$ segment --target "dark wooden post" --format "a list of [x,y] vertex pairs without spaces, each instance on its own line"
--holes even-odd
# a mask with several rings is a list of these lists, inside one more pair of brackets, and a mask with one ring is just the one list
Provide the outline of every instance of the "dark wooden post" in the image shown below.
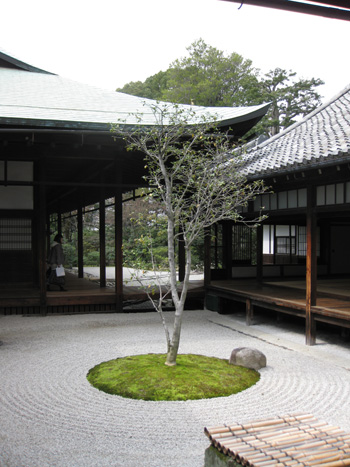
[[45,169],[42,160],[40,167],[39,203],[38,236],[38,242],[37,246],[39,265],[39,278],[40,300],[40,312],[44,317],[47,313],[47,297],[46,274],[46,188],[44,184],[45,178]]
[[247,298],[246,301],[246,325],[249,326],[253,324],[254,314],[254,308],[252,302],[251,304],[251,299]]
[[229,221],[227,221],[223,223],[223,239],[224,255],[223,259],[224,263],[225,273],[226,279],[232,279],[232,223]]
[[317,297],[317,231],[316,227],[317,225],[315,209],[315,190],[313,186],[309,186],[307,194],[307,247],[306,270],[306,345],[314,345],[316,340],[316,327],[314,318],[312,314],[312,307],[316,305]]
[[321,253],[323,257],[323,261],[327,266],[327,274],[329,275],[331,272],[331,247],[330,249],[331,243],[331,227],[328,223],[325,225],[323,225],[323,236],[324,240],[323,240],[325,248],[321,248]]
[[58,214],[57,212],[57,233],[61,235],[62,235],[62,215],[60,211]]
[[263,279],[263,227],[264,226],[260,225],[257,227],[256,238],[256,249],[257,273],[256,278],[259,283],[262,283]]
[[209,227],[205,229],[204,244],[204,285],[206,286],[210,285],[211,279],[211,228]]
[[100,260],[100,287],[106,287],[106,242],[105,213],[105,196],[104,189],[102,186],[100,190],[99,213],[99,238]]
[[80,202],[77,212],[77,216],[78,238],[78,277],[83,279],[84,275],[84,270],[83,253],[84,249],[83,248],[83,219],[82,206]]
[[[48,252],[50,251],[51,233],[51,218],[49,214],[47,212],[46,214],[46,252]],[[47,253],[46,257],[48,255]]]
[[123,268],[122,245],[122,191],[120,185],[116,186],[115,197],[115,283],[116,305],[116,312],[122,312],[123,306]]

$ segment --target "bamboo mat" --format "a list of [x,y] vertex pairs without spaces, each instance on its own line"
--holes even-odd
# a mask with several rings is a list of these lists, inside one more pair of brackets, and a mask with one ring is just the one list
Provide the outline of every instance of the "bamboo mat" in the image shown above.
[[255,421],[242,425],[237,423],[203,429],[213,446],[223,453],[232,457],[235,461],[244,466],[255,467],[278,467],[291,466],[295,467],[310,466],[333,467],[350,466],[350,436],[338,427],[329,425],[325,422],[317,420],[312,414],[299,413],[290,415]]

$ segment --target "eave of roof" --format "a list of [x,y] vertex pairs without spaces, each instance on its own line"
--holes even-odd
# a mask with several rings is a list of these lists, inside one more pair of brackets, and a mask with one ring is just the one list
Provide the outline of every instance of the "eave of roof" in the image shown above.
[[350,21],[350,6],[348,0],[310,0],[306,1],[288,0],[225,0],[232,2],[242,4],[240,5],[246,4],[256,6],[272,8],[291,12],[302,13],[335,19],[345,20]]
[[241,148],[245,162],[245,171],[250,179],[271,177],[277,175],[288,174],[322,166],[328,166],[350,161],[350,85],[331,100],[318,108],[303,119],[282,132],[267,140],[252,149],[246,150]]
[[16,58],[8,54],[2,49],[0,49],[0,67],[5,65],[6,67],[27,71],[38,73],[51,74],[55,74],[39,68],[35,67]]
[[[0,67],[0,126],[22,126],[34,128],[45,128],[52,129],[57,128],[105,131],[110,129],[110,124],[123,121],[127,125],[134,125],[139,123],[135,115],[142,114],[142,124],[147,126],[156,124],[151,108],[144,103],[155,104],[155,101],[125,94],[106,90],[73,81],[48,72],[44,72],[29,65],[7,56],[8,63],[16,62],[20,64],[16,67]],[[252,122],[251,127],[268,111],[269,103],[256,106],[242,107],[215,107],[181,106],[194,111],[194,120],[190,123],[196,123],[201,116],[210,115],[218,122],[219,126],[228,127],[245,122]]]

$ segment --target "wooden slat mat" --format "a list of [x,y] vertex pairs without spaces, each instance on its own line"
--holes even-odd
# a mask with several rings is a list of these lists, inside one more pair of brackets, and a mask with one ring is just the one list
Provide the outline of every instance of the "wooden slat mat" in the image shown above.
[[253,467],[278,467],[291,466],[295,467],[310,466],[335,467],[350,466],[350,436],[338,427],[329,425],[325,422],[317,420],[312,414],[299,413],[250,422],[242,425],[237,423],[204,429],[205,433],[209,438],[213,446],[223,453],[230,456],[242,465]]

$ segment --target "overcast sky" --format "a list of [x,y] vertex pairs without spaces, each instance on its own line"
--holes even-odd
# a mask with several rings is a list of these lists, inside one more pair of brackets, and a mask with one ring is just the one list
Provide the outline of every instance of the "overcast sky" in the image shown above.
[[131,81],[143,80],[161,70],[166,70],[171,62],[186,55],[186,48],[200,38],[210,45],[228,53],[237,52],[247,59],[251,59],[254,66],[266,72],[277,67],[295,70],[300,78],[320,78],[327,84],[318,90],[327,101],[350,83],[350,62],[349,58],[350,22],[323,18],[295,13],[290,13],[259,7],[254,7],[218,0],[77,0],[3,0],[1,11],[0,48],[30,64],[74,80],[113,90]]

